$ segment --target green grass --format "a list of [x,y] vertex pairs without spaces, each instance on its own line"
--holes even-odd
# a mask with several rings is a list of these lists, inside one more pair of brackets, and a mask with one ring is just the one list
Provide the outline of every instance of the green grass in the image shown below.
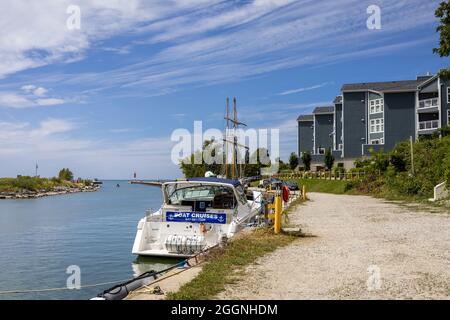
[[262,229],[258,229],[253,232],[242,234],[235,238],[225,249],[216,249],[212,250],[207,263],[203,266],[202,270],[197,277],[188,283],[182,286],[178,292],[168,294],[167,299],[172,300],[204,300],[211,299],[224,290],[226,285],[234,283],[239,280],[243,273],[246,266],[254,262],[259,258],[279,248],[288,245],[299,237],[284,235],[275,235],[272,230]]
[[300,188],[305,184],[307,192],[319,192],[323,193],[344,194],[355,194],[352,188],[352,184],[350,181],[338,180],[311,179],[294,179],[292,180],[287,180],[298,184]]
[[[336,180],[314,179],[281,179],[283,180],[293,182],[298,184],[300,188],[304,185],[306,186],[308,192],[317,192],[339,194],[355,194],[355,192],[352,188],[352,181]],[[251,184],[252,187],[256,187],[259,185],[259,181],[256,181]]]
[[50,179],[46,178],[23,176],[15,178],[0,178],[0,192],[18,192],[22,190],[35,191],[50,191],[57,187],[63,186],[72,187],[76,187],[80,185],[68,181],[64,181],[54,178]]

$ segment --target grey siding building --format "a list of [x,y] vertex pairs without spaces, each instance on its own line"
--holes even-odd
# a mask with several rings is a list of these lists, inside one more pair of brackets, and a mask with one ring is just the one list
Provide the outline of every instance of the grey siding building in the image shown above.
[[366,143],[366,114],[365,110],[366,96],[366,92],[343,92],[343,142],[344,140],[342,154],[344,158],[356,158],[361,156],[362,150],[362,145]]
[[[393,149],[397,143],[410,139],[420,139],[435,133],[439,128],[450,126],[450,80],[437,76],[418,76],[415,80],[346,84],[342,88],[342,94],[334,99],[334,106],[318,107],[309,115],[304,115],[299,118],[299,154],[305,151],[310,151],[313,156],[313,162],[322,162],[324,150],[331,148],[337,162],[345,162],[347,167],[351,166],[354,160],[358,158],[371,155],[372,151],[389,150]],[[308,118],[309,127],[313,129],[308,131],[300,120]]]
[[314,148],[314,115],[301,115],[298,119],[298,153],[301,158],[302,152],[310,152],[312,155]]
[[432,134],[436,129],[448,126],[450,125],[450,79],[445,79],[435,76],[422,83],[419,87],[417,102],[417,119],[416,117],[417,125],[417,137],[421,137]]
[[334,118],[333,145],[333,150],[336,151],[342,151],[343,146],[342,131],[343,127],[342,122],[343,124],[343,119],[342,96],[337,96],[334,101],[335,109]]
[[333,141],[334,133],[333,135],[334,125],[334,106],[326,106],[324,107],[319,107],[315,108],[313,112],[314,120],[314,136],[313,140],[314,144],[313,155],[321,155],[325,154],[326,149],[333,148]]

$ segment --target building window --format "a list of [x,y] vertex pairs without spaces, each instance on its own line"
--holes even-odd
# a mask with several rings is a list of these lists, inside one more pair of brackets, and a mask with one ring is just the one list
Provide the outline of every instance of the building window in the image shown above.
[[447,125],[450,126],[450,110],[447,110]]
[[319,148],[318,147],[317,152],[319,155],[324,155],[325,153],[325,148]]
[[447,103],[450,103],[450,87],[447,87]]
[[371,119],[370,122],[370,133],[380,133],[384,132],[384,119],[382,118],[378,119]]
[[370,100],[370,114],[374,114],[384,112],[384,99],[378,99],[374,100]]
[[379,138],[381,139],[374,139],[370,141],[370,144],[373,145],[380,145],[384,144],[384,138]]

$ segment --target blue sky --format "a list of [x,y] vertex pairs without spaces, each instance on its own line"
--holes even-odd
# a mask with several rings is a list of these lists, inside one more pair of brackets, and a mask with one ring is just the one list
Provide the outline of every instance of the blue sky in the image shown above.
[[[440,1],[380,1],[342,0],[338,1],[284,0],[229,1],[201,0],[153,0],[35,1],[1,0],[0,18],[0,176],[32,175],[37,160],[43,177],[55,175],[59,168],[70,167],[78,177],[130,178],[135,170],[141,178],[178,177],[180,172],[170,159],[172,130],[179,128],[193,129],[193,120],[203,120],[205,127],[222,128],[226,96],[237,96],[241,119],[253,128],[281,128],[281,158],[296,150],[296,119],[299,114],[311,111],[313,107],[330,103],[338,93],[343,83],[410,79],[448,66],[448,59],[442,59],[431,52],[438,42],[434,12]],[[381,8],[382,30],[370,30],[366,27],[367,7],[373,4]],[[81,28],[77,30],[66,29],[67,7],[73,4],[81,8]]]

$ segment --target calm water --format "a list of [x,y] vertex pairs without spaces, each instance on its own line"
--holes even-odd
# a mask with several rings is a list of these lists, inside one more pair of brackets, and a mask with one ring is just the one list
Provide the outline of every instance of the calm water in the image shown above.
[[[146,208],[158,208],[161,204],[161,192],[159,188],[130,184],[124,181],[105,181],[100,191],[93,193],[83,193],[30,200],[0,200],[0,291],[65,287],[67,278],[66,270],[68,266],[77,265],[81,268],[81,285],[124,280],[149,270],[160,270],[178,261],[156,258],[136,259],[131,252],[138,220],[144,216]],[[108,285],[103,287],[46,293],[0,295],[0,299],[89,299],[113,285]],[[120,189],[115,186],[120,183]]]

